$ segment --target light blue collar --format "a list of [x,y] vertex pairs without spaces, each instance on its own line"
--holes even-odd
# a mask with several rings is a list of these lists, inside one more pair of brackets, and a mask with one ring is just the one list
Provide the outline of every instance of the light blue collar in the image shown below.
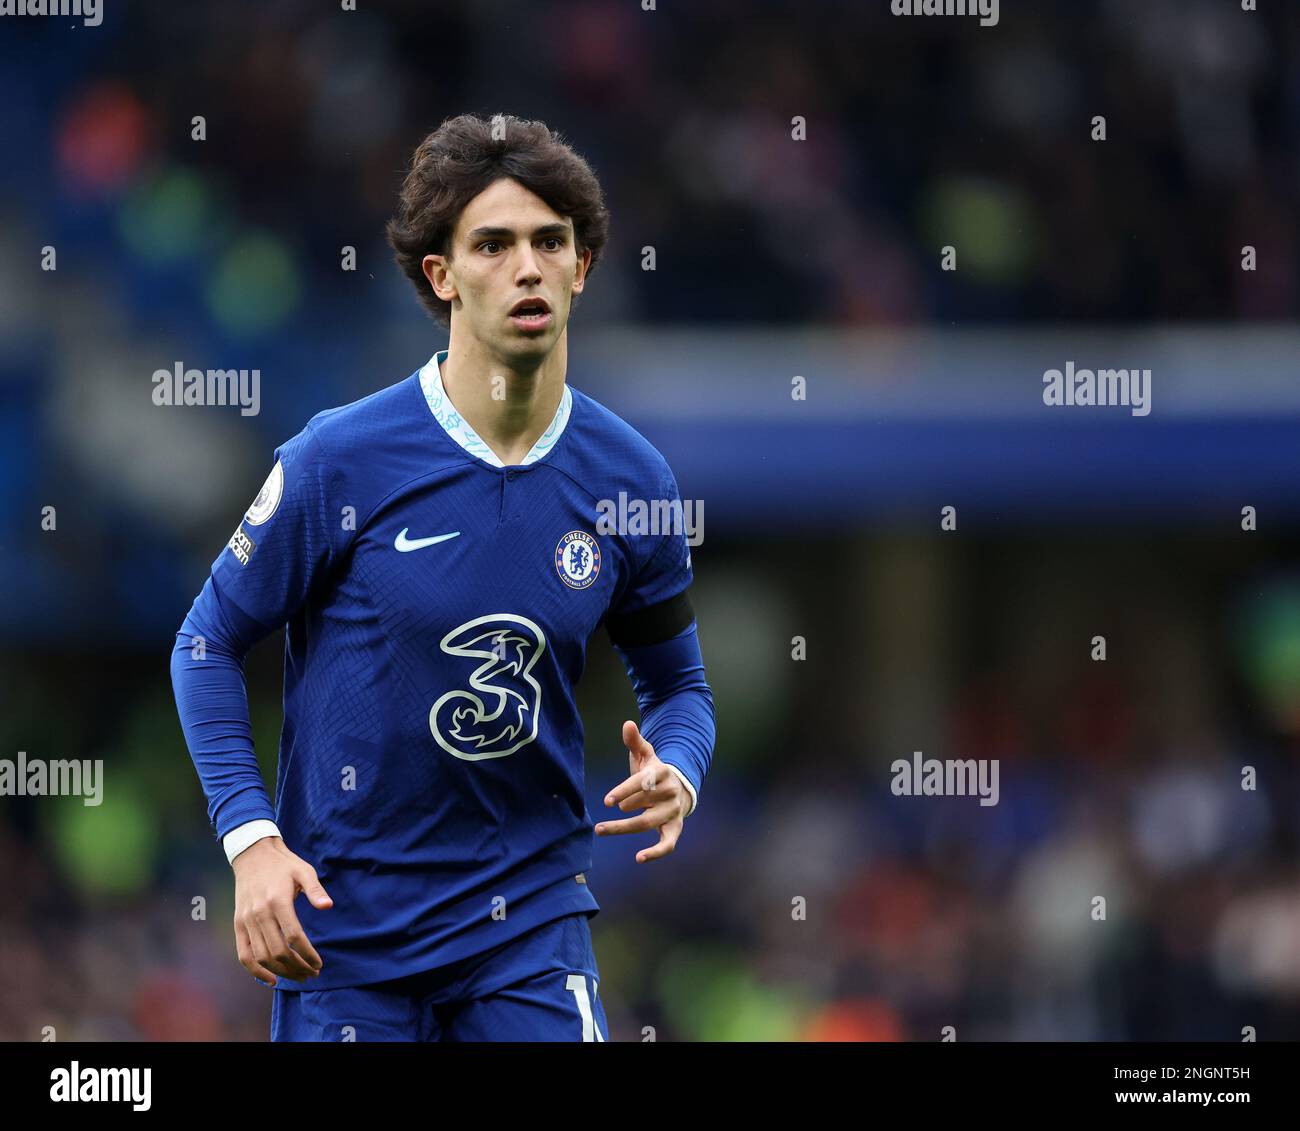
[[[447,356],[448,350],[437,351],[419,373],[420,383],[430,411],[452,440],[470,454],[496,467],[505,467],[500,459],[478,435],[456,409],[444,389],[440,368]],[[559,406],[550,424],[521,461],[521,465],[531,464],[546,455],[561,436],[570,416],[572,403],[571,391],[566,382]]]

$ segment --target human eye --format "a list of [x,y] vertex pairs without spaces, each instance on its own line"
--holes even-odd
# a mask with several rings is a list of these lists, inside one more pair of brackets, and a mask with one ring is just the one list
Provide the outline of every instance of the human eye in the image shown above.
[[493,246],[500,248],[501,244],[500,241],[494,240],[487,240],[479,245],[479,250],[484,251]]

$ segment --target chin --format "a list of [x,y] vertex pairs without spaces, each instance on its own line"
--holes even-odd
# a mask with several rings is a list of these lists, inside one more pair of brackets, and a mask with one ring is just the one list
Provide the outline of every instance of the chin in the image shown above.
[[559,338],[559,333],[552,328],[543,334],[531,335],[511,334],[503,344],[503,352],[508,356],[533,358],[544,357],[554,350]]

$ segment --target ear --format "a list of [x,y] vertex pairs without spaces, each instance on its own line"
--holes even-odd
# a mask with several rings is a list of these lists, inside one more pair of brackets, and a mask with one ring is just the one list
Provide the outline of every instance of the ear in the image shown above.
[[438,298],[450,303],[459,297],[452,276],[450,263],[447,257],[435,254],[427,254],[422,261],[422,270],[431,287]]
[[577,267],[573,287],[573,294],[581,294],[585,286],[586,275],[592,259],[592,252],[588,249],[584,249],[582,253],[578,258]]

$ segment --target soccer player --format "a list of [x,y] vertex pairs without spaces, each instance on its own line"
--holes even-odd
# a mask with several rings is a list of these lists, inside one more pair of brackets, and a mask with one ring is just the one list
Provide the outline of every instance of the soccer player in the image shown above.
[[[673,851],[711,763],[715,719],[687,589],[693,579],[689,545],[680,522],[611,529],[607,499],[643,500],[655,516],[682,514],[676,481],[661,454],[628,424],[566,382],[568,316],[606,242],[609,216],[589,165],[541,122],[462,115],[448,120],[417,147],[387,236],[427,310],[450,328],[449,344],[408,378],[344,407],[321,412],[275,453],[273,470],[222,552],[178,633],[171,668],[178,710],[214,826],[236,875],[235,941],[242,966],[273,987],[272,1040],[606,1040],[607,1033],[587,919],[599,910],[588,883],[593,825],[584,802],[584,731],[573,698],[588,639],[603,622],[631,677],[642,720],[622,725],[631,773],[604,800],[631,816],[595,825],[596,834],[658,833],[635,859],[652,862]],[[249,647],[287,624],[283,723],[273,808],[255,761],[242,663]]]

